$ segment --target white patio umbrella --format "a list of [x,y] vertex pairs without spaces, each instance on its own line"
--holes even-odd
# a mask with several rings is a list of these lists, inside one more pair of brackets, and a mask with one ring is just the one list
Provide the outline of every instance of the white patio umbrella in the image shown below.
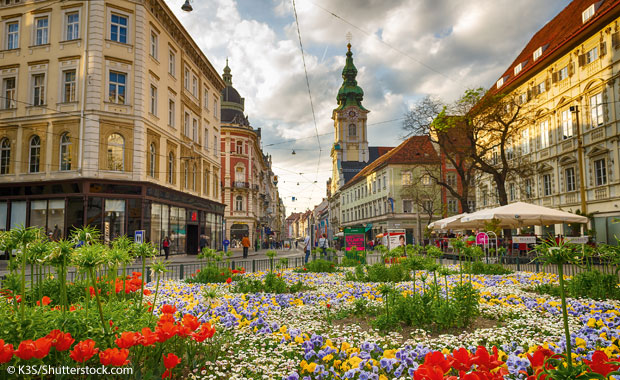
[[459,219],[465,215],[467,215],[467,213],[463,213],[461,214],[455,215],[435,221],[429,224],[428,227],[430,229],[445,229],[444,225]]
[[499,219],[501,227],[519,227],[535,225],[545,225],[563,223],[587,223],[588,219],[586,217],[551,208],[531,204],[523,202],[516,202],[511,204],[490,209],[482,210],[463,217],[460,221],[463,225],[474,224],[480,226],[494,219]]

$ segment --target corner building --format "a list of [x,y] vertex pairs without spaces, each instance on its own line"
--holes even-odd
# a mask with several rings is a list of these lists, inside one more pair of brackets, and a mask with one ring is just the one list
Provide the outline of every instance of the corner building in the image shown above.
[[55,1],[31,1],[7,0],[0,3],[0,89],[0,229],[5,230],[19,225],[38,226],[50,232],[57,226],[66,237],[74,226],[90,225],[99,228],[106,240],[144,230],[146,239],[159,246],[166,235],[171,239],[171,253],[197,253],[200,234],[206,235],[210,246],[220,247],[224,205],[220,203],[219,118],[220,94],[225,84],[163,0]]

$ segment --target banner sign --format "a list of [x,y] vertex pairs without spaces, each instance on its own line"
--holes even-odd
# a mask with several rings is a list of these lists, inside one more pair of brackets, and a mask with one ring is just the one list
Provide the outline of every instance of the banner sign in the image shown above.
[[513,243],[532,244],[536,244],[536,237],[534,236],[514,236],[513,239]]
[[405,230],[388,230],[383,239],[384,243],[382,244],[386,245],[389,250],[393,249],[399,246],[406,246],[406,241]]
[[348,250],[352,247],[354,247],[359,250],[365,250],[365,227],[346,227],[344,231],[345,249]]
[[565,237],[563,238],[565,242],[569,243],[578,244],[587,244],[589,239],[589,237],[587,236],[581,236],[577,237]]

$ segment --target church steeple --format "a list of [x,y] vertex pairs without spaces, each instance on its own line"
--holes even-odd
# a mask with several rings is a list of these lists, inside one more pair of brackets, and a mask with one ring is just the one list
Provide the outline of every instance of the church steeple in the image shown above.
[[226,65],[224,69],[224,73],[222,76],[223,79],[227,86],[232,86],[232,76],[230,67],[228,65],[228,57],[226,60]]
[[349,106],[356,106],[363,110],[366,110],[362,105],[363,96],[364,94],[362,88],[358,86],[356,81],[357,71],[353,61],[350,42],[347,45],[348,50],[346,54],[346,62],[342,72],[343,83],[338,92],[337,98],[338,106],[337,110],[341,110]]

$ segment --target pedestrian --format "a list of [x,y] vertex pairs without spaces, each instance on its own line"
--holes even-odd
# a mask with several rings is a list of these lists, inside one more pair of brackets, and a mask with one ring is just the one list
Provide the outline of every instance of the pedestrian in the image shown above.
[[168,260],[170,248],[170,241],[168,237],[169,236],[166,236],[163,241],[162,245],[164,250],[165,255],[165,259]]
[[311,251],[310,237],[308,236],[307,235],[304,239],[305,248],[304,246],[305,254],[305,264],[309,263],[308,262]]
[[225,254],[227,253],[228,247],[230,245],[230,241],[228,239],[224,239],[222,245],[223,243],[223,246]]
[[201,235],[199,242],[200,251],[198,252],[202,252],[207,245],[207,240],[205,235]]
[[61,231],[58,226],[57,224],[56,224],[52,233],[52,240],[57,242],[58,241],[61,239],[62,235]]
[[320,249],[321,247],[322,253],[322,255],[326,257],[327,255],[326,249],[328,248],[328,241],[326,235],[327,234],[322,234],[322,236],[319,240],[318,245]]
[[241,244],[243,247],[243,257],[245,260],[248,256],[248,251],[251,244],[251,243],[247,235],[244,235],[243,240],[242,238]]
[[296,239],[295,244],[296,249],[298,249],[298,242]]

